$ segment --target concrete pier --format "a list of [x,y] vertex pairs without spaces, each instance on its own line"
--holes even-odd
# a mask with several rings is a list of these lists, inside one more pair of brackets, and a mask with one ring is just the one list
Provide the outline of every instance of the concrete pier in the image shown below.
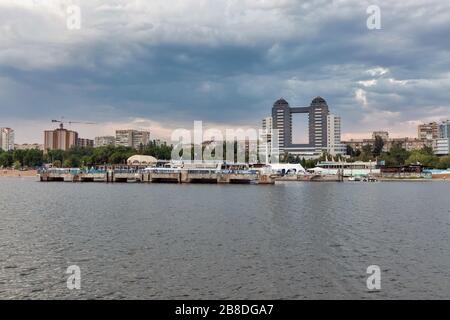
[[69,169],[54,169],[39,171],[38,174],[39,181],[46,182],[54,181],[77,182],[101,182],[116,183],[121,182],[158,183],[200,183],[231,184],[235,183],[244,184],[275,184],[275,178],[269,174],[264,174],[256,170],[218,170],[180,169],[155,169],[146,170],[91,170]]

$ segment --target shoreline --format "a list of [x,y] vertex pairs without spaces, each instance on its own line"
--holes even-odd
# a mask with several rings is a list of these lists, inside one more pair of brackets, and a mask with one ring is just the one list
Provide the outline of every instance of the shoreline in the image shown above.
[[[383,178],[379,177],[377,182],[403,182],[401,181],[410,182],[427,182],[440,181],[438,182],[446,181],[450,181],[450,176],[446,175],[443,177],[436,176],[432,178]],[[23,171],[11,169],[0,169],[0,178],[6,177],[10,178],[37,177],[37,170],[29,170]],[[276,181],[278,181],[305,182],[305,181],[285,179],[281,179]],[[348,182],[350,181],[345,181]]]
[[6,169],[0,169],[0,177],[35,177],[37,174],[37,170],[29,170],[25,171]]
[[382,182],[404,182],[402,181],[409,182],[435,182],[450,181],[450,179],[442,178],[433,178],[429,179],[423,178],[409,179],[405,179],[399,178],[401,179],[392,178],[388,178],[390,179],[380,179],[377,181]]

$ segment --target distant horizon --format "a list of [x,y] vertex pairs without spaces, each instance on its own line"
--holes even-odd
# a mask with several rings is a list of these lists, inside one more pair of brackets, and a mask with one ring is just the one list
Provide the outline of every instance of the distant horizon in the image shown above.
[[[79,125],[65,126],[64,128],[69,130],[76,131],[79,135],[79,137],[93,140],[97,137],[104,136],[115,136],[115,130],[141,130],[150,131],[150,136],[151,140],[155,140],[159,139],[170,143],[170,137],[171,131],[180,128],[191,129],[193,125],[193,121],[191,124],[187,123],[183,126],[174,127],[172,128],[159,125],[157,130],[160,134],[162,132],[167,135],[157,135],[153,132],[152,127],[133,126],[134,122],[130,122],[130,125],[119,123],[116,128],[114,122],[104,125],[96,124],[89,128],[90,125]],[[352,139],[371,139],[374,131],[387,131],[390,138],[418,138],[417,131],[417,126],[420,124],[425,124],[431,122],[436,122],[445,121],[448,119],[443,119],[434,121],[430,121],[419,123],[413,128],[412,127],[410,135],[392,131],[389,129],[376,129],[371,131],[350,133],[345,131],[345,119],[343,119],[344,126],[344,130],[342,134],[342,141],[348,141]],[[19,131],[15,127],[0,125],[0,127],[8,127],[14,130],[15,136],[15,144],[44,144],[44,131],[57,129],[57,125],[52,126],[51,124],[45,127],[45,124],[35,123],[33,127],[37,128],[40,126],[43,128],[40,133],[41,140],[35,140],[23,138]],[[259,130],[260,126],[243,126],[236,125],[214,124],[223,131],[226,128],[255,128]],[[209,125],[205,123],[208,127],[214,127],[214,125]],[[31,131],[29,136],[33,136]],[[99,134],[89,134],[99,132]],[[112,126],[116,129],[111,130]],[[97,128],[102,125],[101,129]],[[142,120],[136,122],[141,123]]]
[[[67,123],[63,125],[66,129],[76,131],[81,138],[85,138],[93,140],[97,137],[102,136],[115,136],[115,130],[141,130],[150,131],[151,140],[159,139],[165,141],[170,142],[170,136],[172,131],[179,128],[184,128],[189,130],[192,126],[194,122],[180,122],[175,125],[160,123],[146,119],[139,118],[129,119],[129,122],[115,122],[84,124],[71,124]],[[387,131],[390,138],[418,138],[417,131],[418,125],[436,122],[448,121],[449,118],[442,117],[438,119],[423,121],[411,122],[407,124],[412,127],[405,131],[397,131],[390,129],[382,128],[374,129],[370,131],[350,132],[345,132],[345,120],[341,117],[343,124],[342,141],[348,141],[352,139],[370,139],[374,131]],[[57,129],[59,125],[49,120],[47,125],[45,121],[31,121],[27,120],[24,125],[21,121],[19,127],[25,126],[29,128],[30,124],[33,128],[41,128],[42,141],[40,141],[24,138],[24,136],[32,137],[35,131],[25,130],[27,134],[25,135],[11,126],[0,125],[0,127],[8,127],[13,129],[15,133],[15,144],[43,144],[43,134],[45,130],[52,130]],[[262,117],[254,126],[248,125],[217,123],[204,123],[209,127],[219,128],[221,130],[225,130],[225,128],[254,128],[259,129],[261,126]],[[79,122],[78,118],[64,120],[67,121]],[[269,107],[267,116],[270,116],[271,107]],[[200,118],[193,121],[202,121]],[[297,104],[292,105],[297,107]]]

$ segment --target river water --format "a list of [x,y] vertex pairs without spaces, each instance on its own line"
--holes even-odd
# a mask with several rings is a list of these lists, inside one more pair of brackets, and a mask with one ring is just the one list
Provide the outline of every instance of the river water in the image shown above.
[[[329,183],[282,183],[272,186],[242,185],[215,185],[68,183],[40,183],[31,178],[0,178],[0,298],[65,299],[362,299],[450,299],[450,182]],[[381,290],[371,291],[366,287],[367,268],[372,264],[381,268]],[[68,290],[66,268],[75,264],[81,269],[81,290]]]

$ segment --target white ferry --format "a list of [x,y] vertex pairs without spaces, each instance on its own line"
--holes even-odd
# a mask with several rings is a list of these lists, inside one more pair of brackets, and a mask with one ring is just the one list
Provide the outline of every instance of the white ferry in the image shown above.
[[315,174],[328,175],[337,175],[339,170],[343,170],[344,174],[344,177],[356,177],[373,176],[380,175],[380,170],[377,166],[376,162],[361,162],[363,161],[350,162],[324,161],[318,163],[316,167],[308,170],[310,172]]

